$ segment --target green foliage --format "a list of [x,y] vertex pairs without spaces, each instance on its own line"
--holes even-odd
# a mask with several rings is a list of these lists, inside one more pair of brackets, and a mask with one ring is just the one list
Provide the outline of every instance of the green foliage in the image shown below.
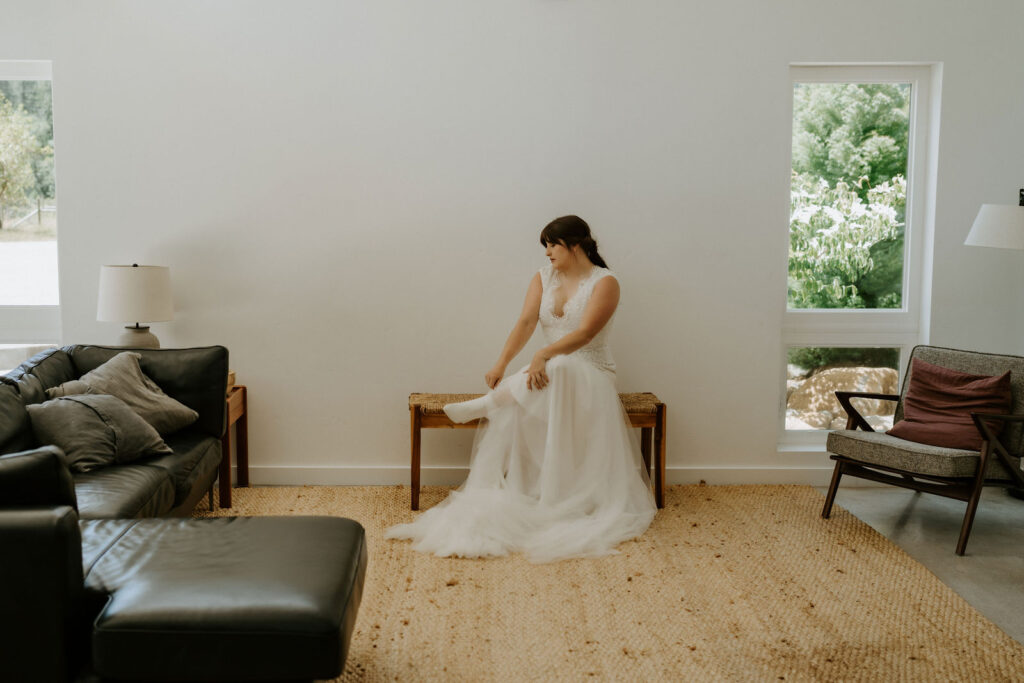
[[791,308],[899,308],[902,285],[903,224],[897,219],[905,207],[906,185],[901,175],[868,190],[868,202],[863,201],[855,189],[840,180],[833,189],[825,179],[793,173],[791,198],[789,281],[789,304]]
[[898,368],[899,358],[899,349],[893,348],[855,348],[833,347],[805,347],[789,349],[787,353],[788,363],[795,365],[804,369],[813,371],[828,366],[853,366]]
[[869,250],[873,267],[857,280],[856,286],[865,302],[866,308],[899,308],[901,304],[904,243],[901,224],[899,236],[892,239],[884,239],[872,245]]
[[907,159],[909,136],[909,84],[796,84],[794,94],[793,172],[791,190],[789,305],[790,309],[895,308],[901,307]]
[[36,185],[36,178],[33,172],[33,158],[46,153],[39,144],[32,130],[32,118],[20,107],[16,108],[4,97],[0,94],[0,228],[3,228],[3,207],[25,200]]
[[28,126],[37,144],[36,150],[31,157],[31,166],[33,181],[30,186],[25,188],[18,199],[40,201],[54,198],[56,193],[54,170],[52,104],[52,90],[50,81],[0,81],[0,99],[6,99],[14,109],[28,116]]
[[900,175],[906,177],[909,136],[909,84],[827,84],[796,84],[794,92],[794,114],[793,171],[826,179],[832,188],[841,180],[850,186],[857,186],[862,199],[867,200],[867,190]]

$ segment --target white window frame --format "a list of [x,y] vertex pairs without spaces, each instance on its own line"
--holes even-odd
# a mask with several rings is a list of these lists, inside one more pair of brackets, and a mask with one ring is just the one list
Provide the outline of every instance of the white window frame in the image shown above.
[[[934,115],[933,89],[936,65],[850,64],[837,65],[795,64],[790,66],[791,88],[798,83],[907,83],[911,85],[907,180],[906,219],[904,234],[903,290],[902,307],[897,309],[789,309],[787,300],[784,316],[779,385],[781,389],[778,418],[780,451],[798,450],[823,451],[828,430],[785,430],[787,354],[790,347],[872,347],[899,348],[900,383],[911,348],[926,341],[928,292],[930,272],[926,259],[930,258],[925,246],[931,243],[934,200],[934,171],[931,165],[937,120]],[[786,248],[786,266],[788,271],[789,248]]]
[[[60,304],[41,306],[0,306],[0,343],[59,343],[61,336],[61,323]],[[43,80],[52,82],[52,62],[39,60],[0,60],[0,80]]]

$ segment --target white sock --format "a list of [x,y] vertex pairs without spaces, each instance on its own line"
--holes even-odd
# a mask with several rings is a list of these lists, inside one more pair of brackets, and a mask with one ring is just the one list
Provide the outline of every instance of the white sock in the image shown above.
[[487,395],[492,401],[491,407],[496,408],[503,407],[514,402],[515,400],[511,390],[509,382],[503,381],[493,390]]
[[443,407],[445,413],[454,423],[465,423],[481,417],[485,417],[490,410],[495,406],[491,393],[476,399],[458,403],[448,404]]

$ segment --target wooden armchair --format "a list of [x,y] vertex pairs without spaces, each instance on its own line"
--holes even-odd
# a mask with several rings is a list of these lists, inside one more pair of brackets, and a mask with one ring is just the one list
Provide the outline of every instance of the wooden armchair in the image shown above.
[[[846,429],[833,431],[828,435],[827,448],[836,464],[821,516],[829,518],[841,478],[843,474],[964,501],[967,505],[956,550],[957,555],[964,554],[983,486],[1024,488],[1024,476],[1021,471],[1021,457],[1024,450],[1024,358],[918,345],[912,352],[911,358],[972,374],[998,375],[1010,370],[1012,399],[1010,414],[1000,415],[971,413],[974,423],[983,438],[981,451],[973,451],[939,447],[909,441],[875,431],[853,406],[850,399],[859,398],[897,401],[895,420],[900,421],[911,374],[909,367],[899,395],[853,392],[836,392],[837,398],[848,415]],[[998,436],[990,425],[993,421],[1002,423],[1003,427]]]

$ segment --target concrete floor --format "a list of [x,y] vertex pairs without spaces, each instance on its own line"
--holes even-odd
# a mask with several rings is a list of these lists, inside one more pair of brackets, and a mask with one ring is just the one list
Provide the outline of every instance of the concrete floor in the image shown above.
[[1003,489],[984,489],[964,556],[957,556],[954,551],[966,506],[964,502],[892,487],[841,488],[835,502],[884,535],[925,566],[979,611],[1017,641],[1024,644],[1024,501],[1010,497]]

